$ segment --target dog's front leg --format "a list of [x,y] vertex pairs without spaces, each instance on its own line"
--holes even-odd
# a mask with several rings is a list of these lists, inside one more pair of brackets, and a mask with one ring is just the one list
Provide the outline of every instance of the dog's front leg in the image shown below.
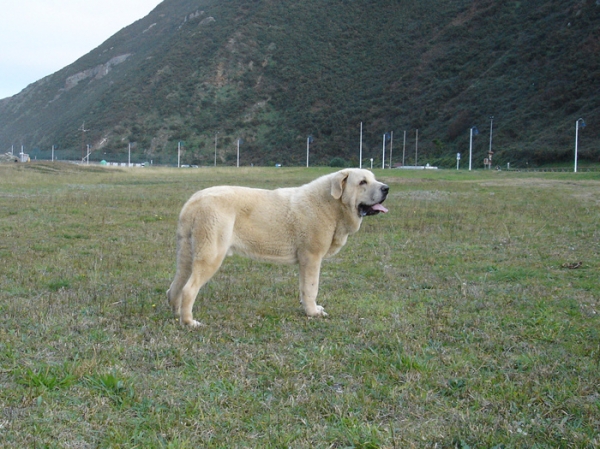
[[300,298],[305,310],[306,314],[311,317],[318,316],[327,316],[327,314],[322,306],[316,304],[316,298],[318,293],[320,269],[322,257],[314,255],[305,255],[300,257],[299,263],[300,267],[299,272],[300,294]]

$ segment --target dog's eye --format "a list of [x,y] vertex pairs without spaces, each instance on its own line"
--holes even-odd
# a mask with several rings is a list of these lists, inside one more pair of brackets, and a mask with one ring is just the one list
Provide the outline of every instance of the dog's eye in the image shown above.
[[360,185],[366,185],[367,183],[367,181],[366,180],[362,180],[360,183]]

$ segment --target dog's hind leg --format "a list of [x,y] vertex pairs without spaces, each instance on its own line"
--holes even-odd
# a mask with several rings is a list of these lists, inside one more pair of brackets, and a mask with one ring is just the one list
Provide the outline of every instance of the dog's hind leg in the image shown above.
[[167,298],[175,316],[179,317],[180,313],[182,296],[181,296],[183,287],[187,282],[191,274],[192,270],[193,255],[192,240],[191,235],[183,236],[178,231],[177,240],[177,267],[175,276],[167,292]]
[[197,327],[201,324],[193,318],[192,309],[199,291],[204,284],[210,280],[220,267],[227,253],[226,249],[217,251],[206,251],[205,254],[197,254],[194,259],[192,265],[192,272],[182,290],[181,299],[180,320],[181,324],[193,327]]

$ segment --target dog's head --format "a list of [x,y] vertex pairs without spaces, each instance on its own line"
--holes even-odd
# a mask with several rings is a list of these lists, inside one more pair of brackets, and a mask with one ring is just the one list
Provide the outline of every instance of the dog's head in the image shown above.
[[385,213],[389,211],[381,204],[387,197],[389,190],[387,185],[376,180],[372,172],[362,169],[346,169],[333,174],[331,186],[331,194],[336,199],[340,199],[345,205],[353,208],[359,217],[381,213]]

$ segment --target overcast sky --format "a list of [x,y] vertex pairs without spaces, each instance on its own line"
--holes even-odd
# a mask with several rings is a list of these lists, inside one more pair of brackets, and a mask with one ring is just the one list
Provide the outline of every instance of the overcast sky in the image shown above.
[[2,0],[0,19],[0,99],[17,94],[28,85],[69,65],[98,46],[121,29],[144,17],[163,0]]

